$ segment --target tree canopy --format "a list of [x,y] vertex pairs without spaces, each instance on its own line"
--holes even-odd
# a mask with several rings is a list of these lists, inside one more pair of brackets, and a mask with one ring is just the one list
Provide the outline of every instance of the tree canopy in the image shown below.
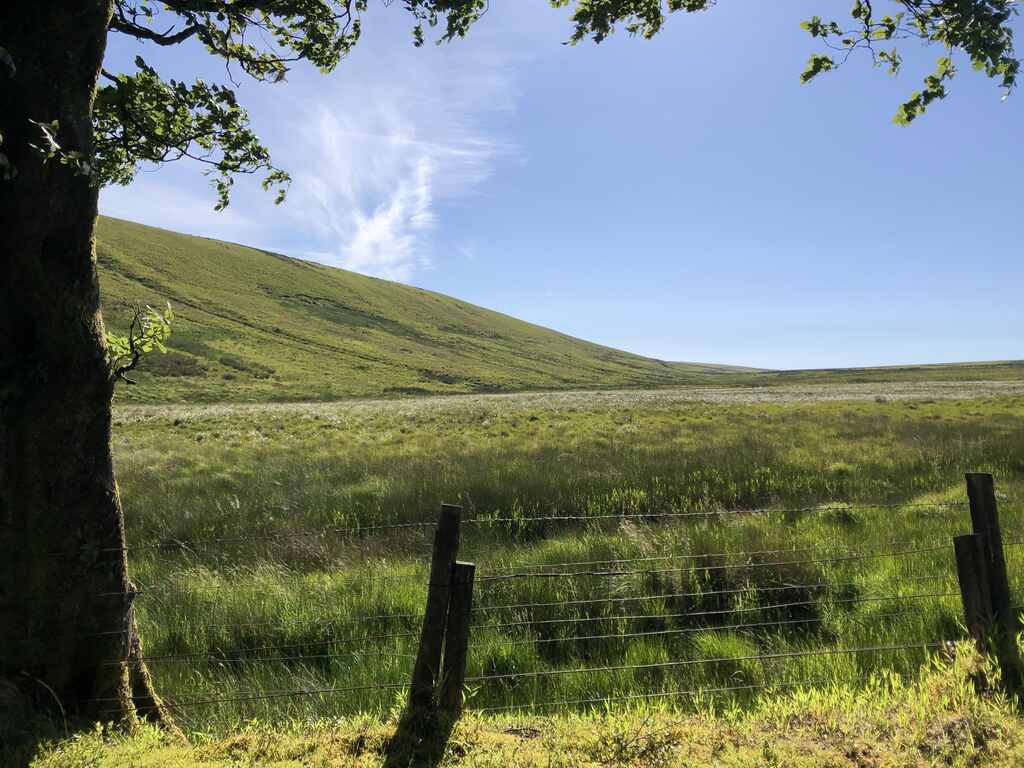
[[[164,78],[140,56],[132,73],[103,72],[94,107],[95,158],[63,157],[47,125],[39,124],[46,153],[77,164],[100,184],[130,184],[142,162],[161,163],[188,157],[206,166],[218,195],[217,208],[227,206],[233,181],[238,174],[263,174],[263,185],[283,200],[289,180],[288,172],[275,166],[230,86],[196,80],[192,84]],[[210,54],[225,60],[232,82],[236,73],[273,84],[284,80],[292,63],[303,60],[328,73],[359,42],[367,0],[115,0],[109,31],[165,48],[197,40]],[[1011,20],[1016,13],[1015,0],[887,0],[888,13],[881,13],[870,0],[855,0],[845,21],[815,16],[801,23],[809,35],[821,43],[824,50],[811,56],[799,78],[804,84],[846,63],[856,52],[864,52],[873,65],[896,75],[904,67],[900,45],[913,40],[941,48],[935,70],[924,77],[923,85],[898,106],[894,121],[905,125],[922,115],[933,102],[946,97],[949,82],[957,72],[953,55],[960,53],[1008,93],[1014,88],[1020,64],[1014,53]],[[585,41],[602,42],[617,29],[649,39],[658,33],[672,12],[693,13],[709,10],[716,0],[550,0],[554,7],[572,6],[569,45]],[[411,41],[422,46],[430,29],[439,44],[464,36],[487,10],[487,0],[400,0],[412,20]]]

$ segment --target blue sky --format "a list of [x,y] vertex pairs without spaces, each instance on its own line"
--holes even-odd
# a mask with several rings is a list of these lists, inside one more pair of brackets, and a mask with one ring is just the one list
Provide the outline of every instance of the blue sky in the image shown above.
[[[295,179],[287,204],[278,208],[255,184],[241,182],[227,212],[213,212],[214,194],[197,166],[182,164],[143,171],[132,187],[103,190],[101,212],[168,228],[258,246],[436,290],[587,339],[663,359],[793,368],[1024,358],[1024,261],[1020,137],[1024,119],[1024,93],[1002,101],[998,87],[963,63],[948,98],[907,129],[890,122],[897,104],[916,88],[942,51],[911,45],[903,74],[891,79],[862,56],[806,87],[797,78],[814,46],[798,23],[812,14],[842,13],[847,4],[800,0],[783,3],[722,3],[705,14],[672,16],[661,35],[649,42],[619,33],[600,45],[562,46],[571,28],[566,13],[540,0],[493,0],[489,11],[463,42],[413,49],[402,8],[371,2],[362,42],[331,76],[299,66],[284,85],[270,86],[239,80],[238,92],[262,138]],[[224,67],[195,46],[141,52],[169,76],[224,81]],[[113,35],[106,67],[129,71],[137,48]]]

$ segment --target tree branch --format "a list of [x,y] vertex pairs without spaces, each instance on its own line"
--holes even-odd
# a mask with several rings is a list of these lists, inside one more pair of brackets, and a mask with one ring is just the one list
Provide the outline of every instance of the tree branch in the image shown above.
[[137,307],[134,310],[133,318],[129,327],[127,338],[130,353],[129,358],[129,362],[125,364],[120,364],[120,360],[126,358],[120,358],[113,370],[113,376],[124,381],[131,386],[137,383],[133,380],[128,378],[126,374],[135,368],[138,364],[141,357],[141,352],[138,348],[136,342],[136,327],[141,324],[141,309]]
[[179,44],[200,32],[201,28],[196,25],[190,25],[172,35],[173,27],[164,33],[155,32],[128,21],[115,15],[111,17],[108,29],[130,35],[135,38],[154,42],[162,46],[170,46]]

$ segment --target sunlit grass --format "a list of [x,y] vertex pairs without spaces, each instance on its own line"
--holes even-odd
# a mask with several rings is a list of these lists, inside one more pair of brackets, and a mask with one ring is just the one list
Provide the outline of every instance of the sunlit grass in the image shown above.
[[[152,663],[158,686],[170,699],[233,698],[266,691],[344,689],[302,696],[247,700],[186,709],[198,727],[221,731],[240,719],[385,714],[395,705],[396,691],[349,690],[376,683],[406,683],[417,641],[429,565],[430,527],[305,536],[300,531],[434,521],[441,501],[463,503],[467,519],[498,521],[464,524],[462,557],[478,563],[477,607],[652,595],[676,595],[643,602],[607,602],[477,613],[467,674],[506,676],[470,686],[470,708],[825,679],[851,683],[878,669],[913,672],[928,655],[922,644],[961,636],[952,547],[899,557],[820,563],[838,552],[929,548],[971,528],[966,508],[946,505],[964,500],[963,472],[976,469],[995,473],[1007,539],[1024,537],[1024,398],[931,401],[726,404],[621,396],[613,398],[483,398],[416,404],[122,412],[114,441],[131,546],[226,537],[229,542],[130,552],[131,575],[143,590],[137,602],[148,656],[191,655],[191,659]],[[741,552],[770,553],[633,563],[622,576],[488,580],[489,575],[551,564]],[[803,507],[830,504],[830,512],[760,513],[675,519],[642,518],[664,512]],[[755,655],[916,643],[919,647],[885,652],[751,660]],[[724,659],[713,663],[537,677],[542,670],[652,664],[704,658]],[[1012,585],[1019,595],[1021,549],[1010,547]],[[581,521],[530,521],[549,516],[587,517]],[[951,595],[917,600],[887,599],[921,594]],[[616,636],[657,631],[646,638]],[[897,506],[860,508],[874,501]]]
[[[1024,762],[1024,727],[1014,707],[1002,696],[976,690],[976,681],[990,677],[993,672],[964,645],[951,655],[937,656],[907,679],[881,671],[855,684],[832,683],[770,690],[750,702],[738,702],[707,694],[683,701],[677,697],[614,702],[593,712],[557,711],[537,715],[468,713],[456,724],[443,746],[444,765],[456,768],[548,768],[566,766],[638,766],[651,767],[720,765],[738,768],[766,768],[770,766],[860,768],[867,766],[966,766],[1012,768]],[[128,764],[168,768],[201,768],[229,765],[273,768],[386,765],[397,720],[397,705],[384,717],[311,718],[313,711],[296,708],[266,713],[273,721],[237,720],[228,735],[193,734],[191,745],[182,744],[158,729],[147,726],[132,734],[102,729],[74,738],[57,739],[42,746],[34,768],[119,768]],[[728,643],[709,650],[744,652],[742,643]]]

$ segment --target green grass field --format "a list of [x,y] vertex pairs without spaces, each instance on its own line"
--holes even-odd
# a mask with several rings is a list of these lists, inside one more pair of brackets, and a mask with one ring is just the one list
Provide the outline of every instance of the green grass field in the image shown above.
[[[483,611],[473,629],[469,675],[503,675],[502,679],[471,684],[470,709],[675,691],[815,680],[851,684],[875,670],[914,673],[929,655],[924,649],[758,661],[748,656],[833,648],[923,643],[961,637],[950,538],[971,526],[965,506],[921,507],[962,502],[965,470],[995,472],[1008,541],[1024,537],[1024,397],[1021,393],[966,399],[870,399],[823,402],[803,400],[698,402],[666,393],[522,395],[305,405],[128,407],[117,410],[115,451],[131,546],[223,537],[231,542],[130,553],[145,646],[159,688],[174,701],[296,689],[316,690],[408,682],[425,592],[430,529],[368,530],[356,535],[295,536],[304,531],[434,521],[441,501],[463,503],[467,518],[501,520],[465,525],[462,557],[478,564],[477,606],[675,594],[659,599]],[[229,734],[252,716],[264,722],[390,712],[403,694],[389,688],[241,701],[183,709],[186,725],[202,732]],[[488,581],[489,576],[556,563],[668,557],[630,566],[641,574]],[[852,505],[824,513],[745,514],[676,520],[609,519],[665,513],[822,505]],[[722,659],[714,664],[534,677],[543,670],[646,664],[701,658]],[[940,549],[897,557],[820,563],[841,553],[933,547]],[[756,692],[738,690],[718,697],[720,705],[750,703]],[[1013,588],[1020,591],[1021,549],[1009,547]],[[581,516],[591,520],[531,523],[528,517]],[[693,560],[687,556],[731,552],[767,553]],[[601,709],[601,704],[558,707],[560,711]],[[395,614],[407,618],[353,620]],[[860,510],[867,503],[898,505]],[[689,697],[670,699],[686,709]]]
[[[39,766],[375,765],[382,761],[409,679],[425,596],[432,528],[442,501],[465,509],[461,558],[477,563],[466,719],[454,730],[447,759],[450,765],[839,765],[1016,765],[1021,757],[1021,727],[1003,699],[977,694],[965,670],[980,663],[929,644],[963,637],[950,537],[970,530],[963,481],[966,470],[995,473],[1015,599],[1021,601],[1024,530],[1024,362],[811,371],[763,371],[650,360],[585,342],[436,294],[236,246],[104,218],[97,238],[106,319],[121,329],[130,303],[173,304],[177,317],[170,353],[146,358],[134,386],[118,389],[113,441],[144,646],[156,682],[194,744],[184,748],[149,730],[130,737],[104,731],[43,747]],[[561,576],[503,578],[537,571]]]
[[1002,696],[978,693],[973,680],[989,671],[963,647],[952,660],[926,669],[907,684],[881,674],[866,685],[780,693],[747,711],[678,713],[666,707],[646,704],[610,713],[537,717],[468,715],[457,723],[440,750],[433,741],[414,753],[417,763],[393,747],[396,719],[351,718],[277,724],[245,723],[228,737],[198,736],[187,746],[150,727],[131,735],[104,728],[73,739],[57,739],[43,746],[35,768],[120,768],[127,766],[174,768],[336,768],[343,766],[443,765],[452,768],[608,768],[615,765],[642,768],[725,766],[732,768],[808,768],[959,767],[1014,768],[1024,762],[1024,725],[1014,709]]

